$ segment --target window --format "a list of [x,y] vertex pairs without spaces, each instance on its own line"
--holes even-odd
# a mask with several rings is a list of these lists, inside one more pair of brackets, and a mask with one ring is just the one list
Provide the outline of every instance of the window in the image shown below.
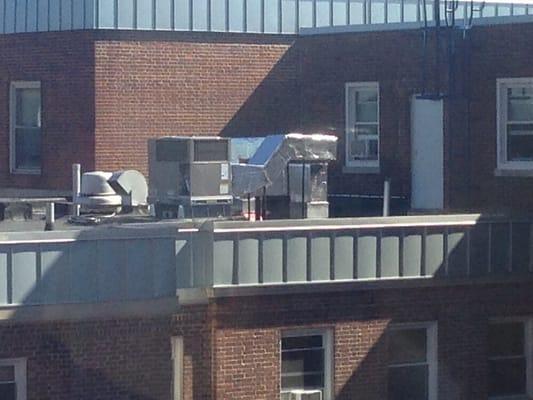
[[347,83],[345,88],[346,102],[346,165],[357,167],[379,167],[379,86],[377,82],[370,82],[368,83]]
[[488,371],[489,397],[494,398],[525,398],[533,394],[533,384],[531,376],[532,366],[531,352],[532,332],[532,321],[516,320],[490,322],[488,336]]
[[388,400],[435,400],[437,396],[437,328],[435,323],[425,323],[423,324],[410,324],[393,326],[390,330],[388,336],[388,353],[389,357],[388,368]]
[[172,393],[172,400],[183,400],[183,368],[184,358],[183,337],[172,337],[171,340],[172,362],[173,366]]
[[323,400],[329,400],[332,398],[331,393],[331,341],[329,332],[321,331],[307,331],[303,332],[293,332],[284,334],[281,340],[281,400],[292,400],[291,393],[307,393],[309,399],[320,398],[320,393]]
[[41,161],[41,91],[39,82],[12,82],[11,86],[10,101],[10,160],[12,172],[27,173],[40,173]]
[[508,169],[518,170],[533,169],[533,78],[528,79],[504,79],[498,80],[498,147],[498,169]]
[[5,400],[26,400],[26,359],[0,359],[0,399]]

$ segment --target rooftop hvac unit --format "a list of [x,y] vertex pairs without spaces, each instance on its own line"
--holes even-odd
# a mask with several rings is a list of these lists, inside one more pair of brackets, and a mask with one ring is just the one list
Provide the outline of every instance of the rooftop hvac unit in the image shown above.
[[149,140],[149,201],[155,205],[156,213],[159,217],[165,217],[174,218],[179,216],[196,217],[229,215],[232,202],[231,185],[230,152],[228,139],[216,137],[165,137]]
[[294,390],[289,393],[289,400],[322,400],[322,391],[320,390]]

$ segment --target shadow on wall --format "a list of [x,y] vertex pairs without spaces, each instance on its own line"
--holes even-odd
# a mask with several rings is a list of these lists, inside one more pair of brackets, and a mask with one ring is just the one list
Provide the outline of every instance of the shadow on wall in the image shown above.
[[[49,400],[75,399],[86,400],[167,400],[171,397],[172,367],[170,338],[174,335],[184,335],[185,368],[192,370],[185,393],[195,393],[194,398],[206,398],[210,391],[209,379],[203,378],[210,367],[204,356],[209,332],[201,309],[195,316],[186,316],[185,322],[170,313],[144,316],[138,312],[133,315],[118,318],[109,313],[104,317],[96,316],[103,307],[110,309],[125,301],[139,301],[161,298],[175,298],[176,288],[175,254],[176,236],[155,240],[149,237],[124,240],[95,240],[94,232],[81,230],[72,234],[73,242],[41,244],[37,246],[25,244],[0,244],[0,270],[8,269],[11,280],[5,286],[9,288],[1,302],[29,306],[14,309],[13,322],[5,321],[0,327],[0,358],[27,358],[27,381],[28,399]],[[46,308],[30,307],[43,304],[85,304],[85,311],[95,309],[93,316],[86,318],[70,314],[65,318],[48,315]],[[25,321],[29,314],[42,314]],[[205,397],[195,395],[205,393]],[[113,228],[102,228],[107,231]]]
[[241,137],[264,136],[270,134],[286,133],[297,130],[300,124],[300,116],[299,57],[299,48],[298,41],[294,41],[284,54],[278,61],[230,120],[220,133],[224,137]]
[[[334,333],[334,366],[335,400],[382,400],[387,398],[389,371],[389,328],[393,324],[437,322],[438,398],[448,399],[483,400],[487,398],[487,318],[517,315],[526,315],[533,311],[528,299],[532,274],[528,270],[530,259],[531,234],[528,223],[516,223],[514,228],[504,221],[490,224],[482,223],[460,229],[446,228],[447,237],[427,227],[426,255],[412,262],[405,258],[403,268],[405,272],[421,268],[423,275],[432,276],[432,282],[425,280],[385,283],[389,289],[363,289],[349,292],[320,294],[314,296],[294,294],[276,298],[264,297],[251,299],[246,305],[240,298],[220,299],[219,312],[225,317],[218,321],[221,336],[231,336],[236,332],[273,331],[278,332],[311,328],[331,329]],[[226,368],[246,368],[246,362],[251,362],[243,355],[228,361],[223,348],[215,350]],[[519,284],[496,284],[513,276],[524,281]],[[381,271],[390,270],[382,257]],[[471,285],[464,282],[476,283],[478,279],[485,284]],[[493,285],[487,284],[487,278],[492,278]],[[443,259],[445,251],[449,254]],[[258,354],[261,349],[254,348]]]
[[[314,297],[294,295],[269,299],[269,307],[258,312],[256,303],[265,298],[251,298],[248,303],[239,298],[220,299],[221,318],[215,322],[220,329],[238,327],[251,331],[259,327],[279,330],[309,326],[335,326],[336,399],[382,400],[386,393],[388,353],[387,326],[391,323],[438,321],[439,327],[439,398],[476,400],[484,398],[485,328],[487,313],[495,310],[492,303],[514,313],[532,309],[530,304],[518,289],[516,299],[509,300],[486,284],[482,297],[472,286],[440,285],[447,281],[456,282],[508,278],[513,274],[527,283],[531,278],[530,266],[531,222],[487,220],[465,227],[418,227],[425,235],[420,257],[409,257],[402,252],[402,276],[409,276],[411,284],[402,289],[401,282],[387,290],[360,290]],[[195,315],[185,312],[173,322],[172,316],[71,322],[7,323],[0,327],[0,358],[28,357],[29,398],[43,399],[160,400],[169,398],[172,368],[169,337],[178,332],[185,337],[185,368],[192,381],[186,382],[186,399],[211,397],[211,333],[210,318],[200,308]],[[98,246],[109,246],[104,257],[90,246],[83,249],[95,234],[90,230],[77,233],[69,251],[61,253],[59,244],[42,244],[32,248],[28,245],[0,244],[0,267],[6,267],[14,281],[9,282],[11,303],[30,305],[41,303],[105,302],[119,299],[118,295],[130,295],[128,299],[175,295],[176,286],[176,236],[163,239],[158,252],[169,254],[169,259],[154,257],[153,238],[112,241],[104,239]],[[381,276],[394,269],[387,264],[390,257],[381,256],[380,266]],[[87,289],[97,281],[97,298],[90,300]],[[25,278],[39,275],[32,286],[23,286]],[[406,228],[399,237],[406,239],[417,233]],[[397,247],[405,250],[413,244],[412,240]],[[420,278],[420,286],[413,284],[413,275]],[[239,353],[229,362],[240,363]],[[513,301],[523,305],[520,311]],[[8,258],[16,262],[7,265]]]

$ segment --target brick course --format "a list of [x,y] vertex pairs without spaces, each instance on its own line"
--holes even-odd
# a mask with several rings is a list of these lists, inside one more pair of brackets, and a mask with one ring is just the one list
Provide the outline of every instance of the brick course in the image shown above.
[[172,373],[170,337],[176,335],[184,336],[184,399],[272,400],[278,398],[280,386],[280,337],[286,331],[312,328],[329,329],[333,335],[334,366],[333,371],[335,399],[351,399],[380,400],[386,397],[387,365],[387,326],[392,323],[438,321],[439,397],[449,400],[485,400],[487,395],[487,325],[490,318],[518,316],[533,317],[533,306],[529,300],[533,287],[530,280],[517,284],[505,283],[488,285],[427,288],[360,290],[330,293],[222,298],[202,306],[183,306],[176,315],[156,318],[145,317],[96,321],[19,324],[13,322],[0,325],[0,358],[28,357],[28,399],[135,399],[166,400],[170,397]]
[[[174,134],[203,134],[233,136],[250,136],[297,130],[308,132],[328,132],[339,136],[339,159],[331,168],[330,193],[380,194],[384,177],[392,178],[392,195],[410,197],[410,98],[422,90],[421,69],[421,31],[405,30],[296,37],[290,36],[218,33],[89,31],[6,35],[0,38],[0,109],[6,117],[0,119],[0,186],[67,189],[70,185],[70,163],[80,160],[84,170],[134,168],[147,172],[146,140],[150,137]],[[465,210],[531,212],[533,207],[528,199],[533,195],[532,178],[496,177],[496,78],[533,76],[532,46],[533,23],[508,25],[475,27],[470,31],[472,43],[462,42],[457,36],[456,83],[454,96],[446,98],[445,179],[445,202],[448,209]],[[379,81],[381,93],[381,170],[379,174],[354,174],[344,172],[344,83],[354,81]],[[10,80],[41,79],[44,98],[43,177],[12,175],[8,171],[8,93]],[[435,85],[432,68],[435,58],[430,37],[428,59],[428,89]],[[440,82],[444,91],[448,77],[444,65]]]

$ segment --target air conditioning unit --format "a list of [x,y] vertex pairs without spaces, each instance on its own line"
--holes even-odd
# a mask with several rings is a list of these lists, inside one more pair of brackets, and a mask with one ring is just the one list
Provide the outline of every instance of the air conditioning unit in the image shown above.
[[320,390],[294,390],[289,393],[289,400],[322,400],[322,391]]
[[149,201],[156,206],[156,213],[164,217],[166,213],[171,218],[176,216],[178,210],[183,210],[184,216],[212,216],[224,214],[229,210],[233,200],[231,185],[230,150],[228,139],[217,137],[186,137],[175,136],[149,140]]

